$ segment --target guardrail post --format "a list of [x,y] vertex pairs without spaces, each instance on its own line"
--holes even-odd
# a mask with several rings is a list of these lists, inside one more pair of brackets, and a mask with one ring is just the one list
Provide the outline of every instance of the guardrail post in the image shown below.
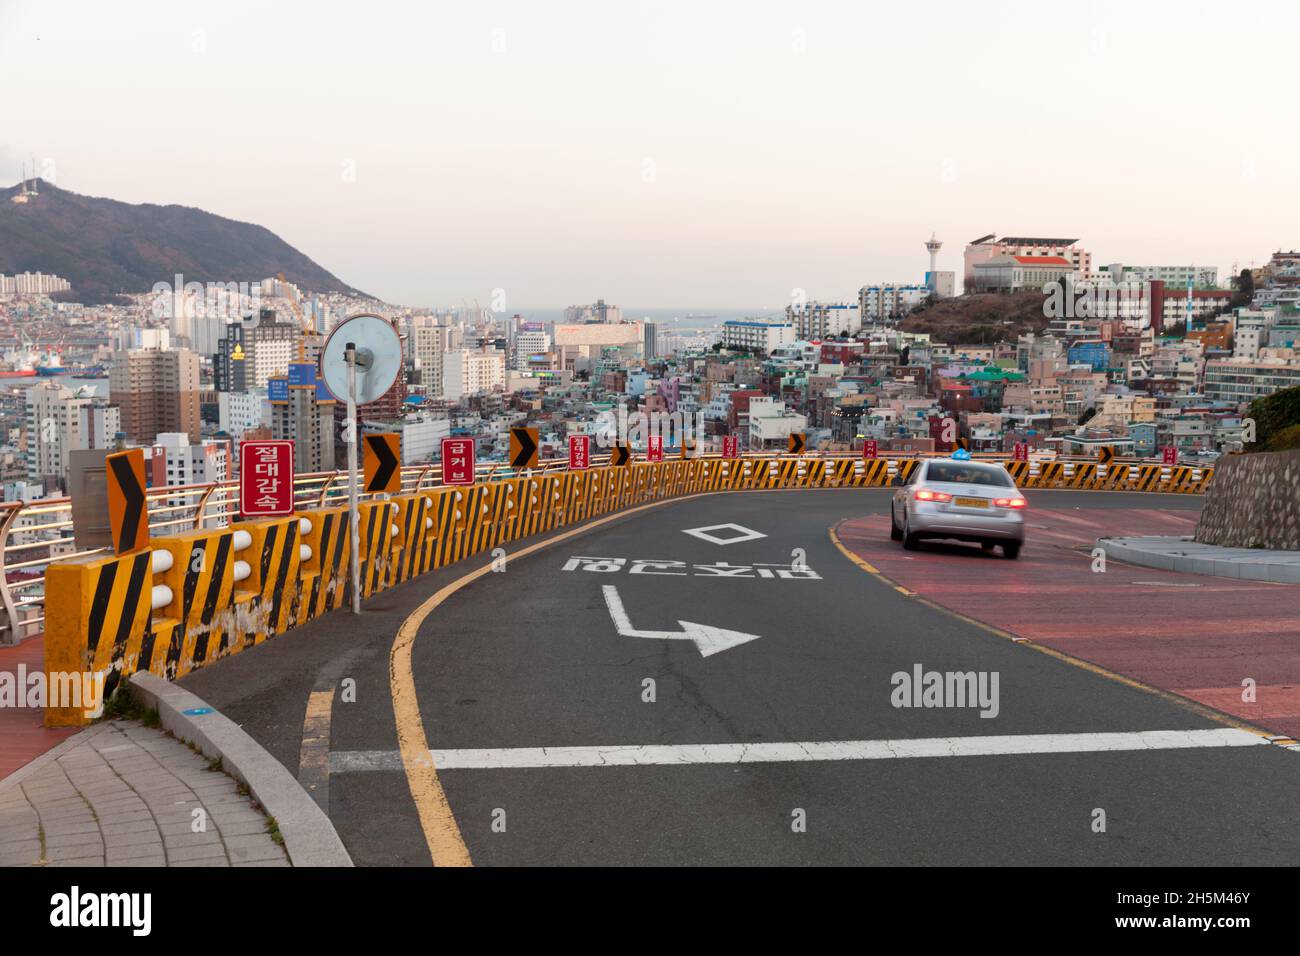
[[148,549],[120,556],[80,556],[53,563],[46,572],[47,608],[44,649],[44,666],[48,696],[44,725],[51,727],[86,725],[122,675],[134,672],[150,616],[154,592],[151,553]]

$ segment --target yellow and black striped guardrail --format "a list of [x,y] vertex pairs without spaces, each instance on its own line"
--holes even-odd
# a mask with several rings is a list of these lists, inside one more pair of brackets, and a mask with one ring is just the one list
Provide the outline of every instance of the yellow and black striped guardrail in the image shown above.
[[[147,670],[171,680],[350,603],[348,512],[342,505],[305,509],[288,518],[236,523],[229,527],[151,538],[150,549],[115,557],[92,554],[55,562],[47,569],[46,672],[100,674],[107,692],[135,670]],[[363,597],[510,542],[652,501],[706,492],[811,488],[884,487],[905,483],[924,457],[821,457],[812,455],[732,458],[702,457],[517,475],[470,486],[439,487],[360,504],[361,577]],[[1001,460],[1021,488],[1201,494],[1212,478],[1212,469],[1138,462],[1083,460],[1022,461]],[[50,707],[45,721],[52,726],[82,724],[89,718],[77,707]]]

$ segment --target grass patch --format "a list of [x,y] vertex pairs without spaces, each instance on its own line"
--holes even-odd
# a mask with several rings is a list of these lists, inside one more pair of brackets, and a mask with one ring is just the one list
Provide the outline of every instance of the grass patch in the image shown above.
[[140,702],[124,684],[119,684],[104,705],[104,717],[112,719],[127,719],[142,720],[144,709]]

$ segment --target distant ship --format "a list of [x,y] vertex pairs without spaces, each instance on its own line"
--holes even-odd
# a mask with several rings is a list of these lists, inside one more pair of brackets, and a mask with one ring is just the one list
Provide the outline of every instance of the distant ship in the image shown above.
[[36,367],[36,374],[43,377],[55,376],[65,374],[67,370],[63,367],[61,355],[54,351],[48,351]]
[[10,351],[4,355],[3,362],[0,366],[0,378],[25,378],[35,376],[35,369],[33,363],[36,356],[30,352]]

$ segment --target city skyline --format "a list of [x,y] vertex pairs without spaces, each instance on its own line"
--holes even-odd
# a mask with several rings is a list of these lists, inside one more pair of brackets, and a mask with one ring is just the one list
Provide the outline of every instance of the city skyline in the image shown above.
[[1300,22],[1297,9],[1256,2],[1225,18],[1207,4],[1090,4],[1063,12],[1012,4],[1006,25],[970,43],[989,15],[967,5],[938,2],[921,12],[808,10],[790,3],[694,10],[675,5],[620,19],[584,4],[559,21],[515,3],[484,11],[407,12],[358,20],[234,4],[188,17],[143,12],[128,23],[90,4],[57,13],[22,1],[0,7],[0,83],[24,90],[22,119],[0,141],[0,182],[16,181],[23,161],[65,189],[132,202],[177,203],[265,226],[349,283],[397,304],[445,305],[504,292],[505,312],[553,308],[599,295],[643,309],[781,308],[797,288],[820,300],[850,299],[863,283],[921,281],[931,232],[944,242],[938,268],[957,271],[964,243],[987,233],[1078,236],[1100,263],[1206,262],[1226,274],[1287,246],[1300,136],[1254,91],[1285,84],[1286,42]]

